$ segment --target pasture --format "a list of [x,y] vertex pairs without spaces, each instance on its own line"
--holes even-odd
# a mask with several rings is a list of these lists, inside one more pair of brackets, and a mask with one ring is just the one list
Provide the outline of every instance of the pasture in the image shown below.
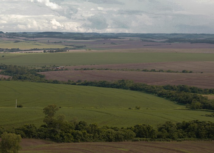
[[213,61],[214,57],[214,54],[191,53],[151,53],[145,52],[147,53],[127,52],[92,52],[88,51],[90,52],[78,53],[45,53],[47,54],[42,53],[32,54],[34,53],[28,54],[5,54],[4,57],[0,57],[0,63],[7,64],[26,66],[33,66],[56,65],[66,66],[82,65],[90,65],[113,64],[117,64],[140,63],[146,63],[169,62],[176,62],[199,61]]
[[[2,126],[16,127],[25,124],[33,123],[38,126],[41,125],[44,117],[42,110],[44,107],[50,104],[55,104],[61,107],[58,114],[65,114],[67,121],[76,120],[78,121],[83,120],[89,123],[96,123],[101,126],[105,125],[121,127],[126,127],[138,124],[149,124],[155,126],[166,121],[180,122],[184,121],[195,120],[210,121],[214,122],[214,118],[204,116],[211,113],[205,110],[199,110],[195,111],[186,109],[184,105],[179,105],[174,102],[151,95],[140,92],[106,88],[76,86],[57,84],[33,83],[28,82],[6,81],[0,81],[0,94],[1,98],[0,107],[0,118]],[[22,104],[24,108],[15,108],[15,102],[18,98],[18,104]],[[135,109],[136,106],[141,106],[140,110]]]

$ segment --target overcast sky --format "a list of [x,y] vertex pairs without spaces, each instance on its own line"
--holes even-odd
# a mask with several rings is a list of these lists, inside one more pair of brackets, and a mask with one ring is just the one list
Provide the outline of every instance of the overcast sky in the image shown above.
[[111,32],[150,33],[214,33],[214,0],[0,0],[0,31],[8,32],[39,31],[54,31],[77,32]]

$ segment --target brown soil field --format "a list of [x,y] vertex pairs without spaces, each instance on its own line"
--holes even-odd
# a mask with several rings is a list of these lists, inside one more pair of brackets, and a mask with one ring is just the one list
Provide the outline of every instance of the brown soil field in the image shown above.
[[22,149],[20,152],[23,153],[27,152],[38,153],[42,152],[42,153],[46,152],[61,153],[100,153],[152,153],[203,153],[212,153],[214,149],[214,142],[212,141],[197,141],[175,142],[114,142],[110,143],[106,142],[92,143],[53,143],[46,141],[41,140],[23,139],[21,143]]
[[46,79],[55,80],[66,81],[70,80],[75,81],[80,80],[85,81],[83,80],[94,81],[104,81],[102,80],[110,81],[114,81],[122,79],[127,80],[132,80],[135,82],[144,83],[152,85],[182,85],[195,86],[201,88],[214,88],[214,73],[183,73],[173,73],[151,72],[146,72],[130,71],[126,71],[104,70],[95,70],[77,71],[74,70],[70,71],[57,71],[41,72],[41,74],[45,75]]
[[93,68],[98,69],[102,68],[117,69],[149,69],[149,70],[153,69],[160,70],[160,69],[167,70],[177,71],[181,72],[183,70],[187,70],[199,73],[201,72],[206,73],[214,73],[214,61],[201,61],[197,62],[170,62],[152,63],[145,63],[127,64],[117,64],[99,65],[89,65],[79,66],[75,66],[65,67],[71,70],[83,68]]

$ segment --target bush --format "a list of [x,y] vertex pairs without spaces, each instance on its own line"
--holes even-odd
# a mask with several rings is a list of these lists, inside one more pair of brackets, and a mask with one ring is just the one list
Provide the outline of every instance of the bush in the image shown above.
[[0,143],[0,152],[3,153],[18,153],[18,152],[21,148],[20,144],[19,144],[21,140],[21,136],[19,135],[14,134],[12,133],[8,133],[6,132],[1,135],[2,141]]
[[21,104],[17,105],[17,108],[22,108],[23,106],[24,105]]

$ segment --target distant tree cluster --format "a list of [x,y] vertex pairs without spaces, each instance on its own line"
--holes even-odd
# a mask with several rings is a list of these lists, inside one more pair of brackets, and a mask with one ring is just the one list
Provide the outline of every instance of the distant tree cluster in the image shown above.
[[47,49],[42,52],[46,53],[53,53],[66,52],[70,49],[69,48],[65,48],[59,49],[60,48],[56,49],[48,49],[50,50]]

